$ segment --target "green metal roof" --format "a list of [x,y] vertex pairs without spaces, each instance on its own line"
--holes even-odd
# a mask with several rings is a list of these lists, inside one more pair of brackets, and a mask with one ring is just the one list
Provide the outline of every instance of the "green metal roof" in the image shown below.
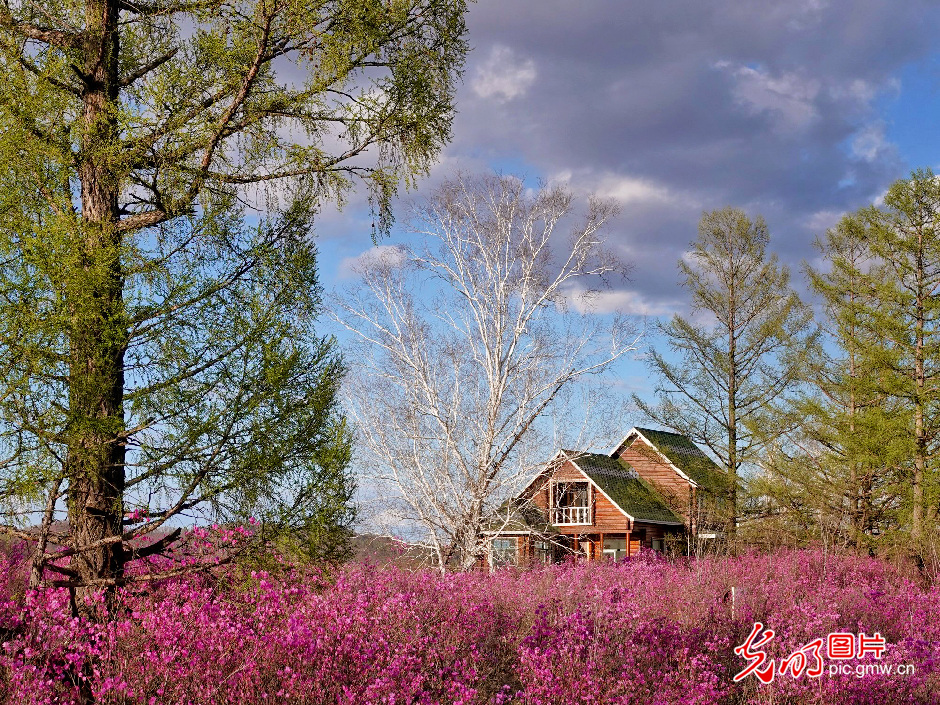
[[671,510],[661,495],[631,467],[625,462],[606,455],[573,451],[564,451],[589,478],[613,501],[624,511],[637,520],[680,524],[684,524],[683,519]]
[[668,460],[697,484],[708,490],[719,490],[725,486],[725,472],[716,464],[696,445],[684,435],[658,430],[636,427],[635,429],[654,445],[659,452],[666,456]]

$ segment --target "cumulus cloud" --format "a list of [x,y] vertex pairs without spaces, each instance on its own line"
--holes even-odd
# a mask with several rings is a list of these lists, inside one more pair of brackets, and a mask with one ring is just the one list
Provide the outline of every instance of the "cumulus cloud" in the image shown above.
[[810,214],[804,221],[807,228],[810,232],[820,235],[836,225],[845,213],[844,211],[826,209]]
[[674,197],[667,187],[656,184],[649,180],[624,176],[607,176],[601,180],[596,191],[597,195],[615,199],[625,204],[635,202],[653,201],[664,202],[674,201]]
[[508,101],[524,95],[536,79],[537,74],[535,62],[531,59],[522,59],[509,47],[499,45],[492,48],[487,59],[477,67],[471,86],[476,95],[482,98],[491,98],[500,101]]
[[549,180],[565,178],[579,196],[594,192],[620,200],[624,214],[606,229],[610,246],[632,260],[633,309],[649,311],[670,308],[680,294],[674,264],[695,237],[700,212],[731,205],[765,217],[772,233],[771,247],[792,267],[813,254],[811,244],[829,215],[854,211],[908,171],[891,140],[883,105],[904,89],[902,69],[931,55],[940,25],[940,5],[923,0],[894,5],[877,0],[794,0],[785,4],[771,0],[678,0],[671,4],[621,0],[573,3],[560,0],[516,0],[512,3],[471,4],[468,22],[474,47],[467,64],[468,81],[457,92],[458,112],[445,158],[450,161],[486,162],[504,171]]
[[681,195],[670,191],[667,187],[652,180],[608,172],[598,174],[588,170],[581,170],[578,174],[568,169],[551,176],[550,181],[563,183],[577,194],[592,194],[602,198],[611,198],[625,205],[648,202],[659,203],[674,203],[681,200]]
[[733,94],[736,101],[752,114],[770,113],[778,119],[778,125],[785,129],[799,129],[806,126],[819,116],[814,103],[820,91],[820,82],[815,79],[789,72],[773,74],[763,67],[736,66],[726,61],[718,61],[715,68],[728,70],[736,80]]
[[862,127],[851,139],[851,154],[857,158],[869,162],[874,162],[890,147],[885,134],[885,125],[881,120]]
[[873,100],[881,93],[895,92],[899,86],[898,81],[886,81],[879,85],[867,80],[856,78],[844,84],[840,83],[829,88],[830,94],[837,99],[847,99],[855,102],[860,106],[864,108],[870,105]]
[[589,291],[581,287],[573,287],[567,293],[568,300],[574,309],[582,314],[591,313],[603,315],[616,313],[629,315],[652,316],[659,316],[668,315],[676,311],[680,306],[676,301],[651,301],[638,291],[626,289],[616,289],[593,291]]

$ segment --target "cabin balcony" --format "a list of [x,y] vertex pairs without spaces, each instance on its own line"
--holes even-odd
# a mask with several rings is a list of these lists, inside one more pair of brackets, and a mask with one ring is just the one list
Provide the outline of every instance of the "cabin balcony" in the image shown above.
[[591,525],[593,521],[591,506],[557,506],[552,508],[550,523],[557,526],[568,525]]

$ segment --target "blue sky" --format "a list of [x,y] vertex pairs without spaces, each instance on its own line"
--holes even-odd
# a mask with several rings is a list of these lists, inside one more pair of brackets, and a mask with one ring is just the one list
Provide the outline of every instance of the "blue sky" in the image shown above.
[[898,74],[899,88],[897,93],[885,97],[878,108],[886,123],[886,139],[897,146],[900,157],[909,168],[929,166],[936,169],[940,161],[940,132],[935,127],[940,111],[940,53],[934,53],[906,66]]
[[[730,204],[767,218],[772,245],[801,287],[800,263],[813,257],[812,241],[846,213],[869,204],[913,168],[940,166],[940,54],[936,40],[940,26],[940,3],[917,0],[894,4],[877,0],[677,0],[655,3],[637,0],[482,0],[472,5],[468,20],[471,52],[459,94],[453,138],[430,175],[409,198],[418,198],[456,167],[471,171],[490,169],[564,183],[582,197],[594,192],[620,200],[624,213],[608,230],[609,244],[634,266],[631,278],[606,297],[611,306],[649,321],[686,309],[675,264],[695,235],[700,213]],[[326,213],[319,226],[322,280],[327,289],[342,284],[350,262],[371,247],[368,215],[355,198],[342,213]],[[616,372],[625,387],[647,396],[654,385],[641,362],[631,359]],[[385,245],[406,238],[397,230]],[[649,335],[643,344],[662,345]]]

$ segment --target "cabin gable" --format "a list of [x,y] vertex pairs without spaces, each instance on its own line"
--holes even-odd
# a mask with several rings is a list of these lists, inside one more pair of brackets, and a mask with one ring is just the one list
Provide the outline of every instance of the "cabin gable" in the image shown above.
[[650,466],[663,465],[671,469],[674,474],[686,484],[694,488],[709,491],[719,490],[724,484],[724,471],[707,456],[698,446],[685,436],[669,432],[637,427],[634,427],[612,452],[611,457],[625,457],[630,463],[634,458],[644,466],[637,471],[646,471],[659,474],[660,481],[667,482],[666,472]]
[[620,461],[629,465],[644,479],[656,487],[673,509],[687,518],[694,499],[694,485],[679,475],[671,464],[663,460],[657,452],[642,439],[637,437],[615,457]]
[[[589,476],[566,454],[563,461],[557,464],[553,472],[543,473],[526,489],[531,495],[531,501],[541,510],[548,520],[561,534],[572,534],[582,532],[586,526],[599,530],[616,530],[623,531],[628,528],[631,518],[605,494]],[[552,519],[560,517],[550,517],[551,511],[562,508],[557,504],[559,487],[569,483],[585,483],[589,489],[586,499],[589,512],[588,521],[583,524],[566,522],[556,524]]]

